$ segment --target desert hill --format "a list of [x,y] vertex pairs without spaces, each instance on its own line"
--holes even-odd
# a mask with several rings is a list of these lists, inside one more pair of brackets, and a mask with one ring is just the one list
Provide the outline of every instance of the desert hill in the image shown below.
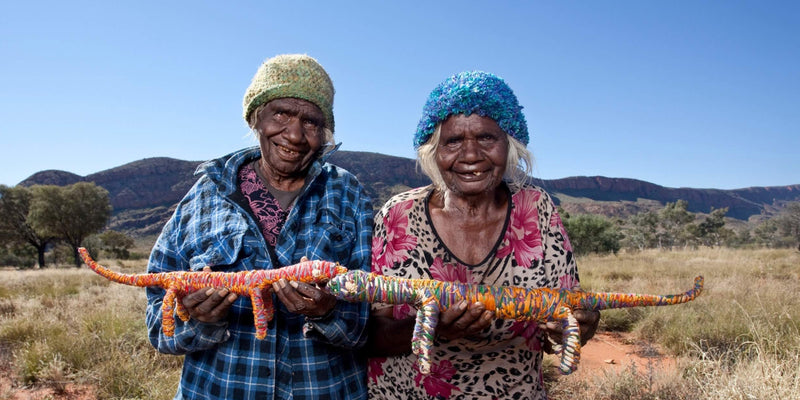
[[[689,202],[689,211],[696,213],[707,213],[716,208],[730,207],[726,216],[744,221],[774,214],[787,202],[800,200],[800,184],[776,187],[754,187],[731,190],[682,188],[670,188],[634,179],[593,176],[545,180],[533,179],[534,183],[546,189],[558,204],[571,213],[591,213],[624,218],[641,211],[661,208],[664,204],[682,199]],[[197,178],[193,174],[200,161],[188,161],[159,157],[144,159],[82,177],[69,172],[55,170],[39,171],[19,184],[26,186],[41,184],[66,185],[82,181],[93,182],[109,191],[114,213],[109,227],[137,236],[157,234],[171,213],[173,207],[189,189]],[[353,172],[366,188],[377,207],[394,194],[407,189],[428,184],[429,180],[417,170],[415,160],[369,152],[338,151],[331,158],[331,162]]]

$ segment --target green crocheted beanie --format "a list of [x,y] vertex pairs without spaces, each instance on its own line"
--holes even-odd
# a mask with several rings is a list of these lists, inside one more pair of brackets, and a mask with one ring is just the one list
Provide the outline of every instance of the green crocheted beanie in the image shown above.
[[313,58],[306,55],[296,54],[286,54],[267,59],[259,68],[245,94],[243,101],[243,117],[249,123],[250,115],[256,108],[272,100],[280,98],[296,98],[308,101],[318,106],[325,116],[326,122],[326,127],[333,131],[334,127],[333,105],[334,89],[331,79],[321,65]]

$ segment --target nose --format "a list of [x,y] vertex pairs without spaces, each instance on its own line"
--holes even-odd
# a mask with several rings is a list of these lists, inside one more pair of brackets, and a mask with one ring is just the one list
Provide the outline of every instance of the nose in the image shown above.
[[283,134],[286,139],[293,143],[302,143],[305,139],[305,134],[303,126],[300,118],[292,117],[285,127],[284,134]]
[[461,147],[460,157],[461,161],[466,162],[473,162],[478,161],[482,159],[480,147],[476,140],[472,139],[465,139]]

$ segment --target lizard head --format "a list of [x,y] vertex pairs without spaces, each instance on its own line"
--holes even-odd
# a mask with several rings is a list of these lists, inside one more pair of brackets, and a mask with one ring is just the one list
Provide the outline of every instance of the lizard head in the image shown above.
[[322,282],[327,281],[336,276],[348,272],[347,268],[338,263],[316,260],[311,262],[310,281],[317,282]]
[[357,297],[360,286],[358,282],[364,280],[367,273],[357,270],[353,270],[333,277],[329,282],[327,286],[331,293],[340,298],[347,300],[359,301]]
[[348,272],[348,270],[346,267],[342,266],[337,263],[337,264],[334,268],[334,276],[336,276],[344,274]]

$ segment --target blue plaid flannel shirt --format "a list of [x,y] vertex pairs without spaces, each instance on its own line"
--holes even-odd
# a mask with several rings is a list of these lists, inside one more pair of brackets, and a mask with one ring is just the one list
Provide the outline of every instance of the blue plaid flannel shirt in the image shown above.
[[[162,353],[185,355],[182,376],[175,399],[366,399],[366,360],[356,351],[366,343],[367,303],[338,302],[333,312],[322,321],[308,321],[301,315],[289,313],[273,293],[275,316],[269,324],[267,338],[256,340],[251,303],[249,297],[240,297],[233,305],[226,321],[214,324],[204,323],[191,319],[185,323],[176,317],[175,335],[169,338],[162,333],[161,305],[165,290],[157,288],[147,288],[148,304],[146,318],[151,343]],[[260,157],[260,149],[252,147],[203,164],[198,168],[199,179],[179,204],[164,228],[151,253],[148,268],[150,273],[201,269],[207,265],[216,271],[235,271],[274,268],[298,263],[301,257],[337,261],[349,268],[369,271],[373,217],[371,203],[362,186],[351,173],[325,162],[329,154],[312,165],[308,182],[288,216],[271,257],[257,224],[248,212],[231,197],[236,191],[238,169],[244,164]],[[304,336],[303,325],[312,329]]]

